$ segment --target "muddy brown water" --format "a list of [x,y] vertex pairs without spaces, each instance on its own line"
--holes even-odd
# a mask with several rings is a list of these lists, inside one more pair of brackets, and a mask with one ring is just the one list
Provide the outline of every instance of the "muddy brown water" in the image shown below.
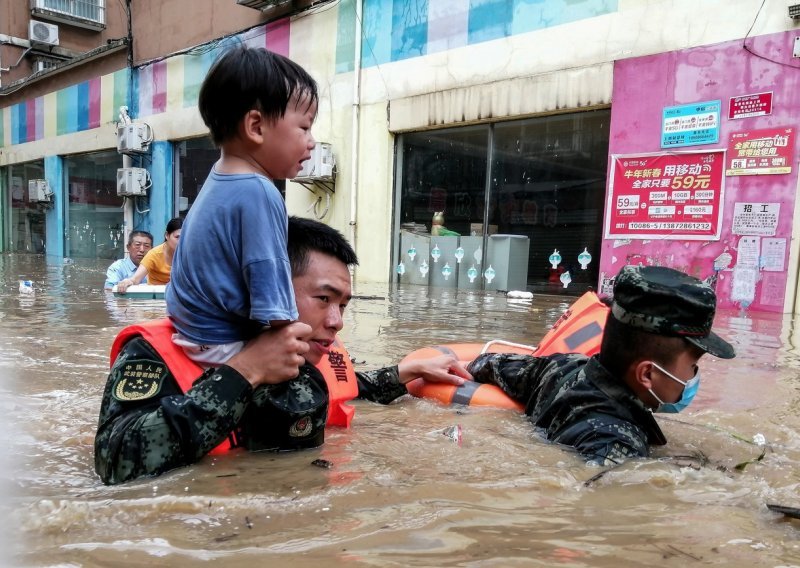
[[[7,456],[3,468],[5,566],[38,566],[273,566],[800,566],[800,522],[767,510],[766,502],[800,507],[800,357],[796,318],[731,311],[718,314],[717,330],[736,344],[739,356],[731,362],[703,357],[701,390],[688,412],[659,418],[670,442],[650,459],[632,461],[612,470],[588,466],[571,452],[544,442],[522,416],[511,411],[447,407],[406,396],[387,407],[359,401],[351,430],[329,430],[323,448],[282,455],[233,452],[162,476],[106,488],[93,473],[93,439],[112,337],[126,324],[163,315],[163,301],[114,299],[102,291],[105,263],[48,264],[37,256],[0,255],[0,384]],[[342,337],[361,369],[391,364],[416,347],[447,342],[481,342],[497,338],[535,344],[571,301],[568,297],[536,296],[532,303],[512,303],[500,294],[362,284],[348,311]],[[441,432],[459,424],[464,440],[459,446]],[[33,280],[34,296],[19,295],[18,279]],[[330,470],[311,465],[318,457],[332,462]],[[766,440],[764,448],[752,442],[758,434]]]

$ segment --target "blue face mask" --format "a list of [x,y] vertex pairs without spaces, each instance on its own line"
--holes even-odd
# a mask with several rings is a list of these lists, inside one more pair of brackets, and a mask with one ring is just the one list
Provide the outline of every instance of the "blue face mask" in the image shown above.
[[655,362],[651,362],[653,366],[675,381],[683,385],[684,387],[681,397],[677,402],[671,403],[665,403],[658,397],[652,389],[648,389],[651,395],[659,402],[659,406],[653,412],[666,413],[676,413],[680,412],[690,405],[699,388],[700,378],[700,370],[697,368],[695,375],[687,381],[681,380]]

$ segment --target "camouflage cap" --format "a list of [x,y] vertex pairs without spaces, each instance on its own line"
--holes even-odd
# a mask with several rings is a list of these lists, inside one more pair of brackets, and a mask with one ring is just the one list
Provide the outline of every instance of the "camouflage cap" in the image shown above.
[[615,279],[611,314],[621,323],[653,333],[682,337],[706,352],[719,358],[730,359],[736,355],[733,346],[711,331],[716,307],[716,294],[709,285],[680,271],[665,267],[649,266],[624,266]]

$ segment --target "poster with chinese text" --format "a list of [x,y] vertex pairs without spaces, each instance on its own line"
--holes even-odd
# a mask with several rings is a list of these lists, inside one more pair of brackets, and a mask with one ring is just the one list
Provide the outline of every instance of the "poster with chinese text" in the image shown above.
[[718,240],[720,236],[724,183],[723,167],[725,162],[723,150],[612,156],[605,233],[605,238],[656,238],[680,240]]
[[730,120],[769,115],[772,111],[773,92],[766,92],[732,97],[729,99],[729,110],[728,117]]
[[726,175],[731,176],[771,174],[786,174],[791,173],[794,147],[794,135],[792,126],[731,133],[727,156],[728,162]]

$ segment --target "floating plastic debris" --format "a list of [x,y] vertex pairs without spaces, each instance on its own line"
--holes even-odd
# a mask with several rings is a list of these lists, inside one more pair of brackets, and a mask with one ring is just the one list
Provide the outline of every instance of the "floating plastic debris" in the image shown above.
[[463,428],[459,423],[446,428],[429,432],[428,435],[434,437],[443,436],[460,446],[462,445],[463,437]]
[[32,281],[28,280],[19,280],[19,293],[22,295],[32,295],[36,292],[33,287]]
[[766,438],[763,434],[759,433],[758,433],[753,436],[753,442],[755,445],[762,446],[766,445]]
[[514,299],[533,300],[533,293],[526,291],[513,290],[508,292],[506,297]]

